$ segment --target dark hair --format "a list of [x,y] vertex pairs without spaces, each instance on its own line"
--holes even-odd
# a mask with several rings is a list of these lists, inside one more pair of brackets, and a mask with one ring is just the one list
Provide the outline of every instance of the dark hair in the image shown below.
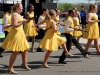
[[7,11],[11,11],[11,6],[8,6],[7,9]]
[[42,13],[41,13],[42,15],[44,11],[49,10],[46,8],[42,8]]
[[81,8],[84,8],[84,11],[86,9],[85,6],[81,6]]
[[82,4],[81,8],[85,8]]
[[55,9],[56,13],[59,9]]
[[73,14],[73,9],[69,9],[68,12],[69,16],[72,12]]
[[4,13],[5,12],[11,11],[11,7],[13,6],[8,6],[4,9]]
[[29,4],[28,8],[28,12],[32,6],[35,6],[33,4]]

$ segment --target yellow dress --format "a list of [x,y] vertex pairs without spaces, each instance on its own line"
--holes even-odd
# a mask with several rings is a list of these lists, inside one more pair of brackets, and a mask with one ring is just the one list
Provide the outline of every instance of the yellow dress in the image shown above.
[[[27,40],[24,32],[23,27],[21,24],[19,27],[15,28],[12,26],[10,31],[3,43],[1,47],[4,49],[5,49],[16,52],[20,52],[20,51],[24,52],[24,51],[29,49],[29,44]],[[24,19],[20,16],[18,20],[18,22],[24,21],[22,20]],[[14,14],[16,14],[15,12]]]
[[[8,20],[8,24],[11,24],[11,16],[7,11],[4,15],[3,20],[3,26],[4,24],[4,17],[6,16]],[[4,32],[5,31],[9,32],[11,29],[11,27],[6,27],[8,28],[4,28]]]
[[[99,37],[99,31],[98,22],[93,22],[95,23],[88,23],[87,28],[86,26],[86,31],[89,31],[87,32],[89,33],[85,32],[84,31],[83,38],[90,39],[98,39]],[[97,20],[98,20],[98,18],[97,14],[92,14],[92,18],[90,19]]]
[[[58,30],[56,33],[59,35],[61,35],[61,32]],[[58,21],[59,20],[59,16],[56,16],[56,20]]]
[[[74,28],[79,28],[79,26],[75,26],[75,25],[79,25],[79,20],[76,16],[74,19],[73,17],[74,24]],[[73,34],[73,36],[77,37],[82,35],[82,32],[80,31],[74,31]]]
[[[46,22],[47,26],[47,28],[49,28],[51,29],[48,29],[44,37],[40,43],[39,47],[45,50],[56,51],[58,50],[58,46],[59,46],[65,42],[66,42],[66,40],[58,35],[56,34],[58,33],[54,32],[53,28],[50,28],[51,27],[51,23],[55,21],[53,20],[48,21],[50,22]],[[55,23],[56,25],[56,22]]]
[[[25,23],[24,27],[24,31],[27,37],[28,36],[34,36],[38,35],[38,33],[35,27],[31,27],[34,25],[35,21],[31,20],[29,21],[26,23]],[[31,13],[31,14],[28,12],[27,11],[28,17],[29,18],[35,17],[34,16],[34,12]]]

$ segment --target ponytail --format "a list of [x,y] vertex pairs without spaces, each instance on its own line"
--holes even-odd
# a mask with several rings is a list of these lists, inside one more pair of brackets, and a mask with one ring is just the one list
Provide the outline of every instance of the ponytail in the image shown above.
[[16,3],[13,7],[12,5],[11,12],[12,14],[16,12],[16,7],[17,9],[20,5],[20,3]]

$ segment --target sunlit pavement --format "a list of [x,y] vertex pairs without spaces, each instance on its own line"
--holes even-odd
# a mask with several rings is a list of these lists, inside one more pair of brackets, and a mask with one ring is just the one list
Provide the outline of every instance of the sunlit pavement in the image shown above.
[[[67,57],[65,61],[68,63],[66,64],[58,64],[59,56],[62,54],[63,50],[64,49],[59,49],[58,51],[51,53],[50,58],[49,56],[49,60],[48,62],[49,66],[52,66],[49,68],[43,68],[42,65],[45,53],[46,52],[38,52],[32,53],[29,49],[28,59],[28,63],[29,67],[33,68],[29,71],[28,71],[24,69],[20,66],[21,64],[21,54],[18,55],[14,65],[14,69],[19,73],[16,75],[100,75],[100,55],[96,55],[96,49],[92,48],[90,48],[89,51],[91,51],[90,58],[91,56],[91,59],[87,59],[83,57],[79,51],[80,50],[75,49],[70,51],[70,53],[74,55],[73,57]],[[3,75],[10,75],[12,74],[7,74],[6,71],[8,66],[9,60],[9,58],[11,54],[11,52],[7,51],[6,50],[3,54],[4,57],[2,58],[0,58],[0,74]],[[86,40],[81,38],[80,41],[80,42],[84,48],[84,44],[86,43]],[[39,43],[36,42],[35,45],[35,51],[36,49],[37,48]]]

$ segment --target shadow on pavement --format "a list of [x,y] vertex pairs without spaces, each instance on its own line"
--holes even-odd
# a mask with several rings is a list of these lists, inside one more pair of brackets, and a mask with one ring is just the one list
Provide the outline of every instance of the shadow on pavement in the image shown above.
[[[35,66],[42,66],[43,62],[42,60],[40,61],[36,61],[28,62],[28,64],[37,64]],[[50,63],[51,67],[53,63],[53,67],[54,66],[64,66],[60,64],[58,65],[58,61],[51,61],[53,62],[48,62],[49,65]],[[41,65],[39,65],[39,64],[40,64]]]
[[7,70],[1,70],[0,68],[0,74],[6,74],[7,72]]
[[[67,56],[65,57],[68,58],[81,58],[81,56],[77,56],[75,55],[71,57]],[[50,58],[60,58],[60,56],[50,56]]]

